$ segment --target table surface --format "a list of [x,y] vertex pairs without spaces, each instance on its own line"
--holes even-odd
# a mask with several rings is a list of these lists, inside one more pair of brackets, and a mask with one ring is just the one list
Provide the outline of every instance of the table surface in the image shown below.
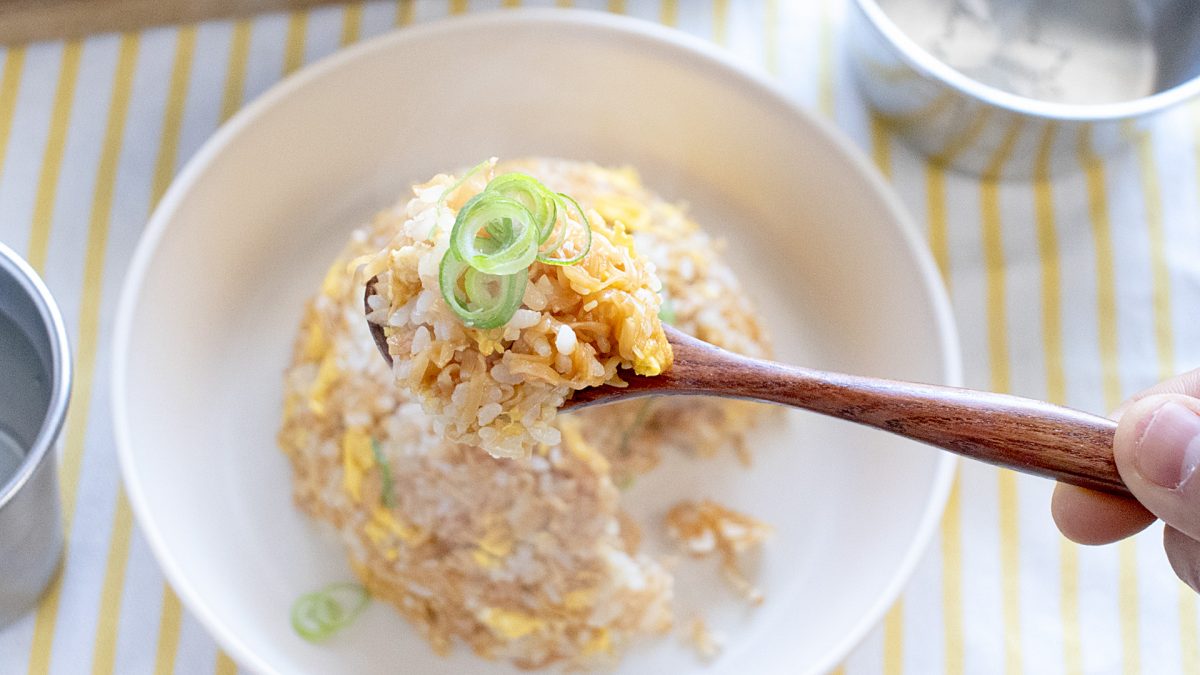
[[[69,541],[63,574],[34,614],[0,632],[0,673],[235,672],[236,668],[166,586],[121,490],[110,419],[109,373],[112,324],[121,280],[150,210],[175,173],[227,117],[288,73],[347,44],[409,23],[521,3],[474,0],[403,1],[352,5],[0,49],[0,239],[31,260],[60,302],[77,356],[77,380],[66,430],[61,476]],[[580,5],[666,23],[725,45],[739,57],[773,74],[793,98],[830,119],[872,156],[922,225],[947,281],[962,338],[967,386],[1009,391],[1103,413],[1137,390],[1200,363],[1200,108],[1189,104],[1129,130],[1132,151],[1085,165],[1053,181],[990,183],[938,169],[897,141],[864,106],[848,77],[842,47],[843,0],[575,1]],[[1161,526],[1115,546],[1085,549],[1061,539],[1048,517],[1049,482],[965,462],[938,533],[896,606],[841,667],[846,673],[1200,673],[1197,599],[1172,575],[1161,549]],[[525,5],[571,4],[526,0]]]

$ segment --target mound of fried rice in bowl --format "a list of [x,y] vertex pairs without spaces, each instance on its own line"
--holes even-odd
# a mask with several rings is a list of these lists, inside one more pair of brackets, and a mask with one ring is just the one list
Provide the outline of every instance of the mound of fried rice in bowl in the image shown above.
[[[370,595],[393,605],[441,653],[462,642],[482,656],[528,668],[557,663],[573,669],[610,666],[630,644],[673,627],[671,561],[642,553],[640,526],[621,509],[621,488],[655,468],[666,451],[705,457],[731,451],[748,463],[745,435],[766,413],[760,404],[721,399],[681,397],[641,399],[556,415],[574,389],[621,382],[622,373],[656,374],[672,365],[662,323],[724,348],[755,357],[770,356],[770,346],[751,303],[721,256],[722,243],[707,236],[683,209],[646,191],[634,171],[559,160],[530,159],[482,165],[455,175],[438,174],[353,234],[306,307],[285,379],[284,415],[278,439],[293,468],[295,500],[302,510],[337,529],[353,569]],[[457,217],[508,175],[526,176],[557,196],[553,221],[568,234],[543,236],[536,259],[503,267],[480,282],[456,259],[452,242]],[[740,573],[732,556],[758,544],[770,529],[695,494],[698,505],[674,511],[671,529],[689,556],[721,551],[723,572],[754,602],[762,596]],[[385,329],[392,367],[378,355],[362,311],[366,280],[374,279],[368,319]],[[482,315],[472,295],[508,299],[503,315]],[[484,235],[480,245],[502,250],[504,238],[541,236],[516,229]]]

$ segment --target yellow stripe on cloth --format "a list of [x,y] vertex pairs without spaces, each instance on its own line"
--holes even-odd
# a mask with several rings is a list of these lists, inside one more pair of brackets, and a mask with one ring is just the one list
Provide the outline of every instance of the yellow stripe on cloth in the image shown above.
[[289,16],[285,42],[283,72],[285,76],[295,72],[303,65],[308,19],[308,12],[304,10],[295,10]]
[[414,16],[414,0],[397,0],[396,7],[396,11],[393,23],[396,27],[406,26],[412,23]]
[[[1179,587],[1180,598],[1178,611],[1180,628],[1182,673],[1200,672],[1200,627],[1197,614],[1198,610],[1196,594],[1187,586],[1180,582]],[[1195,164],[1196,177],[1200,179],[1200,103],[1192,104]]]
[[[40,272],[45,269],[58,185],[66,143],[66,139],[80,66],[82,46],[78,41],[72,41],[64,44],[58,80],[52,107],[51,119],[36,190],[27,258],[32,267]],[[60,471],[60,483],[67,486],[78,482],[78,464],[68,466],[65,457],[64,464]],[[73,491],[70,495],[64,494],[64,512],[68,530],[73,511],[70,507],[73,503]]]
[[197,35],[195,26],[188,26],[180,29],[176,41],[176,45],[164,116],[159,149],[155,163],[151,189],[150,211],[152,211],[167,190],[174,176],[186,102],[187,90],[193,65]]
[[252,25],[249,19],[239,21],[234,24],[231,41],[228,72],[222,98],[221,113],[222,121],[227,120],[231,117],[240,109],[244,95],[246,74],[252,33]]
[[[1170,379],[1176,372],[1169,265],[1166,250],[1166,238],[1162,207],[1163,196],[1152,140],[1148,132],[1136,132],[1135,137],[1138,154],[1151,258],[1153,318],[1157,350],[1158,374],[1160,380]],[[1133,634],[1130,639],[1137,640],[1126,647],[1140,650],[1140,627],[1137,614],[1136,577],[1136,553],[1130,540],[1127,571],[1131,578],[1123,581],[1123,596],[1127,590],[1131,595],[1128,608],[1123,608],[1123,624],[1126,610]],[[1189,623],[1184,617],[1190,616],[1193,629],[1190,634],[1191,644],[1195,643],[1195,599],[1191,590],[1180,586],[1180,605],[1181,629]],[[1181,642],[1181,653],[1186,661],[1189,655],[1188,636]],[[1135,665],[1140,671],[1140,658]],[[1134,672],[1128,666],[1125,672]]]
[[661,0],[659,20],[662,24],[669,26],[677,26],[679,15],[679,9],[677,0]]
[[991,109],[987,109],[975,117],[971,124],[958,134],[950,138],[944,148],[926,163],[925,174],[927,207],[929,215],[929,243],[933,256],[945,283],[949,286],[949,228],[947,210],[946,183],[946,167],[954,163],[962,154],[973,146],[986,128],[991,118]]
[[713,38],[716,43],[726,47],[729,42],[729,0],[713,0]]
[[1082,637],[1079,621],[1079,583],[1078,579],[1079,563],[1078,545],[1060,535],[1060,574],[1063,629],[1064,668],[1066,675],[1083,675],[1082,646]]
[[[983,228],[983,252],[986,275],[987,340],[991,386],[997,392],[1007,392],[1011,389],[1006,302],[1005,271],[1000,200],[1000,179],[1016,145],[1024,122],[1019,119],[1011,123],[1003,141],[992,157],[982,177],[981,190],[981,213]],[[1017,487],[1015,473],[1001,469],[998,473],[998,496],[1002,615],[1005,653],[1004,671],[1010,675],[1021,672],[1019,532]]]
[[[898,675],[903,672],[904,636],[904,600],[901,596],[895,602],[883,619],[883,672],[888,675]],[[891,141],[885,125],[876,115],[872,115],[870,120],[872,157],[879,171],[890,180],[892,176]]]
[[449,13],[453,15],[458,15],[466,13],[469,8],[467,0],[450,0],[449,5]]
[[[1060,254],[1054,209],[1053,184],[1050,168],[1054,145],[1058,130],[1058,123],[1046,123],[1039,145],[1034,174],[1035,218],[1042,282],[1042,338],[1046,377],[1046,393],[1048,401],[1065,406],[1067,401],[1062,324],[1062,292]],[[1069,674],[1082,673],[1082,654],[1079,618],[1078,571],[1078,552],[1075,544],[1060,536],[1060,610],[1063,634],[1063,654],[1065,671]]]
[[1153,318],[1159,380],[1167,380],[1175,374],[1175,361],[1172,323],[1170,277],[1166,251],[1166,240],[1162,207],[1162,193],[1152,140],[1148,132],[1137,130],[1128,122],[1127,128],[1137,150],[1151,260]]
[[228,655],[222,652],[218,652],[214,671],[216,675],[235,675],[238,671],[237,666]]
[[7,147],[11,132],[17,96],[19,90],[25,57],[25,46],[16,46],[11,48],[6,52],[3,68],[0,72],[0,178],[2,178],[7,151]]
[[1061,405],[1066,403],[1066,389],[1061,314],[1061,278],[1058,241],[1054,209],[1053,184],[1050,174],[1050,164],[1058,127],[1057,122],[1048,122],[1044,128],[1039,143],[1035,165],[1034,184],[1035,218],[1042,282],[1042,337],[1046,374],[1046,388],[1048,400]]
[[883,623],[883,655],[882,670],[885,675],[899,675],[903,672],[904,638],[903,610],[904,604],[903,598],[899,598],[885,615]]
[[945,671],[947,675],[961,675],[964,671],[964,646],[963,633],[962,576],[961,473],[956,471],[944,512],[941,530],[943,627],[945,647]]
[[767,71],[774,75],[779,75],[779,0],[765,0],[764,34],[763,39],[764,65]]
[[626,13],[626,4],[624,0],[608,0],[607,7],[608,11],[614,13]]
[[168,585],[164,584],[160,614],[159,628],[154,666],[154,674],[159,675],[167,675],[175,672],[176,662],[181,635],[182,615],[182,607],[179,598]]
[[1088,207],[1096,259],[1097,289],[1096,293],[1098,330],[1098,346],[1101,360],[1102,390],[1105,408],[1110,411],[1118,406],[1122,398],[1118,364],[1118,336],[1113,247],[1106,182],[1106,170],[1103,161],[1095,154],[1092,143],[1092,126],[1083,126],[1080,131],[1078,143],[1081,164],[1084,169],[1088,199]]
[[1140,633],[1138,589],[1137,554],[1136,542],[1132,537],[1118,543],[1118,605],[1120,617],[1123,658],[1123,672],[1127,675],[1137,675],[1141,672],[1140,651]]
[[340,46],[345,46],[355,43],[360,39],[362,23],[363,3],[360,1],[348,5],[343,9],[342,26],[339,42]]
[[[1115,255],[1112,240],[1104,162],[1093,151],[1091,126],[1084,126],[1080,131],[1079,145],[1080,159],[1085,171],[1096,259],[1097,279],[1097,310],[1099,330],[1098,340],[1100,352],[1104,400],[1107,410],[1115,409],[1122,399],[1117,342],[1118,323],[1115,284]],[[1123,660],[1123,673],[1138,673],[1140,669],[1139,627],[1137,619],[1136,562],[1136,545],[1131,539],[1118,543],[1118,610],[1120,619]]]
[[[942,602],[945,672],[949,675],[961,675],[964,671],[964,647],[962,591],[963,585],[961,475],[956,471],[941,523]],[[940,154],[927,160],[925,168],[928,221],[928,242],[947,291],[951,290],[952,284],[948,225],[945,165],[955,160],[959,154],[974,144],[987,121],[986,113],[977,118],[963,134],[951,139]]]
[[[102,149],[97,170],[87,237],[80,308],[78,345],[74,388],[67,422],[62,476],[65,529],[69,533],[78,485],[78,469],[81,464],[95,372],[106,247],[113,203],[117,169],[131,93],[139,40],[137,34],[124,34],[120,40],[118,58]],[[32,675],[49,672],[61,587],[60,581],[55,583],[39,607],[35,621],[29,670]]]
[[836,102],[834,92],[834,64],[833,35],[834,31],[831,4],[831,0],[820,0],[821,9],[820,22],[819,44],[818,107],[826,116],[832,119],[836,113]]
[[115,672],[116,649],[122,596],[132,534],[132,516],[127,497],[123,489],[119,489],[109,543],[109,550],[101,592],[91,667],[93,675],[108,675]]
[[872,156],[877,167],[886,178],[892,179],[892,157],[890,135],[884,121],[877,114],[872,113],[870,117],[870,125]]

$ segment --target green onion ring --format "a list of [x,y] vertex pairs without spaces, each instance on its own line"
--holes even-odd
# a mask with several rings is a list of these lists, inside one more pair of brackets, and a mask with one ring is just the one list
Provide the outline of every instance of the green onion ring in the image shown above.
[[475,174],[493,161],[489,159],[482,162],[473,167],[466,172],[454,183],[442,192],[437,203],[439,206],[444,204],[451,194],[460,187]]
[[291,610],[291,623],[295,631],[303,638],[311,642],[317,642],[328,638],[351,623],[363,610],[369,602],[369,595],[364,587],[353,583],[343,582],[329,585],[322,590],[306,594],[297,599]]
[[535,179],[527,175],[519,173],[510,173],[495,178],[486,186],[486,191],[501,195],[518,201],[530,211],[540,231],[539,244],[544,243],[549,237],[557,220],[558,202],[556,195]]
[[[522,303],[528,276],[526,269],[507,275],[497,275],[481,272],[467,264],[452,248],[443,257],[439,270],[439,284],[443,299],[466,326],[487,329],[503,326],[510,320]],[[461,290],[459,281],[463,281]]]
[[563,193],[558,193],[556,197],[566,213],[566,202],[570,202],[580,217],[580,223],[584,232],[585,243],[578,254],[570,258],[553,258],[548,255],[556,250],[567,240],[566,226],[559,228],[559,234],[549,246],[539,248],[536,260],[545,264],[565,266],[574,264],[582,260],[590,251],[592,240],[592,233],[589,221],[581,206],[571,197]]
[[[464,261],[478,271],[495,275],[509,275],[527,269],[537,257],[540,231],[528,209],[517,200],[485,191],[473,197],[459,210],[451,234],[451,249]],[[480,236],[481,231],[487,233],[487,237]]]

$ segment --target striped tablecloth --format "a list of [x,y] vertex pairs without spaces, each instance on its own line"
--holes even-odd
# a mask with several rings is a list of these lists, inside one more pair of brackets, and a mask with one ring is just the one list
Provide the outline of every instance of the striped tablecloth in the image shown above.
[[[0,50],[0,240],[23,253],[44,276],[64,311],[77,357],[77,380],[66,430],[61,476],[69,542],[63,575],[34,614],[0,632],[0,673],[232,673],[236,668],[168,588],[135,524],[120,484],[110,419],[109,354],[118,288],[148,214],[180,166],[226,118],[289,72],[355,41],[413,22],[522,4],[495,0],[406,0],[339,7]],[[1037,183],[991,183],[944,172],[900,144],[869,114],[848,78],[839,30],[846,8],[841,0],[594,0],[526,2],[530,5],[576,4],[666,23],[725,45],[740,58],[769,71],[796,100],[830,118],[872,156],[919,220],[946,278],[963,339],[967,385],[1024,394],[1103,413],[1140,388],[1200,362],[1200,108],[1189,106],[1128,130],[1134,150],[1102,161],[1081,161],[1077,174]],[[1161,526],[1114,547],[1078,548],[1059,537],[1048,516],[1049,483],[966,462],[938,534],[899,602],[842,666],[846,673],[1200,673],[1197,599],[1173,577],[1161,549]]]

